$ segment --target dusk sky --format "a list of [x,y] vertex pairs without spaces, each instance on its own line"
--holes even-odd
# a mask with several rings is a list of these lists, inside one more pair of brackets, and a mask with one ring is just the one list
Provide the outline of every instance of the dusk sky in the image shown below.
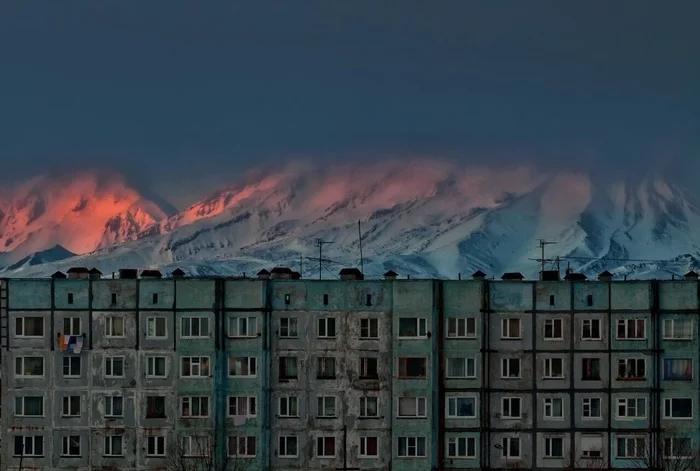
[[195,197],[253,167],[303,158],[325,161],[411,155],[453,158],[466,163],[510,163],[524,159],[537,164],[597,171],[609,168],[615,173],[663,171],[687,175],[700,155],[700,1],[615,1],[557,2],[439,1],[184,1],[7,1],[0,4],[0,138],[1,180],[8,181],[60,168],[105,167],[123,172],[137,185],[148,185],[179,205],[186,203],[182,193],[189,187]]

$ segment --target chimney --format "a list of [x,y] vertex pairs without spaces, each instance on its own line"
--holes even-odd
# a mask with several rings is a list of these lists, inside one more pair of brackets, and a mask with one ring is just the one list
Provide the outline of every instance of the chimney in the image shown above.
[[93,267],[94,268],[90,269],[88,275],[90,280],[98,280],[101,278],[102,274],[98,269]]
[[265,269],[261,269],[257,274],[258,279],[265,280],[269,279],[270,277],[270,272]]
[[697,281],[699,278],[699,274],[692,270],[690,271],[684,275],[684,279],[687,280]]
[[294,271],[293,271],[291,275],[291,279],[296,280],[302,279],[301,278],[301,273]]
[[605,281],[607,282],[612,281],[613,277],[613,274],[607,270],[604,271],[598,275],[598,280],[601,281]]
[[89,279],[89,270],[85,267],[73,267],[67,270],[68,279]]
[[143,279],[160,279],[162,278],[162,274],[160,271],[156,270],[143,270],[141,273],[140,277]]
[[395,271],[391,270],[389,270],[383,275],[385,280],[389,280],[392,281],[397,279],[398,275]]
[[182,269],[178,268],[171,273],[172,278],[177,279],[184,279],[185,277],[185,273]]
[[357,268],[342,268],[339,273],[340,279],[343,281],[360,280],[364,280],[364,276],[362,272]]
[[525,278],[524,277],[521,273],[517,272],[507,272],[502,275],[501,279],[505,281],[521,281]]
[[60,271],[56,271],[55,273],[51,275],[51,278],[54,279],[65,279],[66,277],[66,275],[62,272]]
[[560,274],[558,270],[547,270],[543,271],[540,271],[540,281],[560,281]]
[[135,269],[119,269],[119,278],[122,279],[137,279],[138,277],[138,271]]
[[472,274],[473,281],[474,280],[485,280],[487,274],[480,270],[477,270],[476,272]]
[[275,279],[291,279],[293,274],[292,270],[287,267],[274,267],[270,273],[270,278]]
[[585,274],[581,273],[576,273],[570,272],[566,274],[564,279],[567,281],[584,281],[588,278]]

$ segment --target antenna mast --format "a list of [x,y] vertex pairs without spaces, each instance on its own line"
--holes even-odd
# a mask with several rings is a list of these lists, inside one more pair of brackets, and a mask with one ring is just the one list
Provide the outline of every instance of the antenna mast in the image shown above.
[[323,270],[322,264],[324,260],[322,256],[323,246],[323,245],[327,244],[331,244],[332,242],[322,240],[322,239],[318,238],[317,240],[316,238],[317,245],[319,249],[319,256],[318,260],[319,264],[319,280],[323,279],[322,278],[322,268]]
[[543,239],[539,239],[539,246],[541,250],[541,259],[539,260],[541,263],[541,272],[542,274],[545,270],[545,246],[548,245],[552,245],[557,243],[555,242],[547,241]]
[[362,243],[361,220],[358,220],[358,227],[359,241],[360,261],[361,267],[361,271],[364,275],[364,264],[363,260]]

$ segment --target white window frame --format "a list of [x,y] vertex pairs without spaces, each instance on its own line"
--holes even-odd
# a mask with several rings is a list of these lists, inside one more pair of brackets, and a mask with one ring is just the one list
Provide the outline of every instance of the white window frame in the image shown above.
[[477,336],[476,331],[476,317],[447,317],[446,339],[476,339]]
[[[20,316],[16,318],[15,323],[15,337],[22,338],[43,338],[45,335],[46,325],[46,321],[44,317],[40,316],[33,316],[29,315],[27,316]],[[26,333],[26,319],[40,319],[41,323],[41,335],[30,335]],[[19,335],[16,330],[20,330],[21,332]],[[22,324],[19,326],[16,324]]]
[[[281,396],[278,400],[278,417],[288,417],[299,418],[299,398],[296,396]],[[283,413],[283,403],[286,403],[286,413]]]
[[[600,318],[591,318],[589,319],[582,319],[581,328],[581,341],[602,341],[602,324]],[[598,337],[593,337],[592,335],[594,331],[594,324],[597,324]],[[588,324],[588,329],[591,336],[587,337],[584,334],[586,328],[586,324]]]
[[[105,417],[124,417],[124,396],[105,396]],[[121,413],[115,413],[115,400],[121,400]]]
[[[663,437],[662,454],[663,458],[674,459],[693,459],[696,453],[693,442],[693,438],[690,436],[684,436],[680,437],[677,436],[673,437]],[[674,444],[676,440],[689,440],[687,446],[683,447],[682,446],[683,450],[688,450],[689,454],[682,455],[668,454],[669,448],[672,452],[674,448]],[[686,469],[686,466],[684,464],[680,464],[681,469]]]
[[[403,397],[399,397],[396,403],[397,405],[397,418],[423,418],[427,417],[427,398],[423,396],[405,396]],[[401,401],[415,401],[415,410],[417,412],[413,415],[401,415]]]
[[[360,412],[359,416],[363,418],[375,418],[379,417],[379,398],[376,396],[365,396],[360,398]],[[374,401],[374,406],[375,414],[371,415],[367,412],[370,410],[370,403]]]
[[[15,396],[15,406],[14,415],[20,417],[45,417],[45,400],[44,396]],[[27,408],[25,403],[27,399],[40,399],[41,403],[41,414],[28,414],[25,412]]]
[[[367,340],[375,339],[379,339],[379,319],[375,317],[369,317],[360,319],[360,334],[359,338]],[[366,335],[362,334],[366,331]],[[375,335],[372,335],[374,330]]]
[[166,436],[148,435],[146,443],[146,456],[153,457],[159,457],[166,456],[167,450],[166,446],[167,442],[166,440]]
[[[207,418],[210,416],[211,400],[210,396],[182,396],[180,402],[180,417],[190,419],[198,419]],[[194,411],[196,407],[200,413],[195,414]],[[185,412],[186,405],[189,412],[187,415]]]
[[[546,341],[560,341],[564,339],[564,320],[561,318],[549,318],[545,320],[543,328],[543,339]],[[556,330],[556,326],[557,322],[559,324],[559,328],[560,336],[554,336]],[[547,336],[547,327],[551,325],[552,336]]]
[[[428,337],[427,318],[421,317],[399,317],[398,321],[399,325],[399,332],[398,339],[424,339]],[[402,320],[415,322],[416,335],[401,335],[400,330],[401,322]]]
[[[664,399],[664,403],[663,418],[667,419],[682,420],[693,420],[694,416],[694,401],[692,397],[669,397]],[[673,400],[690,400],[691,407],[690,408],[690,417],[676,416],[673,415]],[[667,414],[667,410],[670,411],[670,415]]]
[[[230,356],[228,359],[228,377],[235,378],[253,378],[257,377],[257,357],[253,356],[238,357]],[[243,370],[247,370],[247,374],[243,374]],[[242,368],[232,368],[232,366],[240,367]],[[242,374],[236,374],[239,370]],[[235,370],[233,374],[231,372]]]
[[[378,458],[380,450],[379,443],[379,438],[376,436],[360,436],[359,458]],[[374,440],[376,444],[374,448],[378,451],[376,454],[367,454],[368,445],[368,441]]]
[[[257,436],[229,436],[227,442],[227,453],[229,457],[248,458],[252,458],[256,457],[257,449]],[[236,446],[232,451],[232,444]],[[252,451],[251,448],[251,438],[252,440]],[[235,463],[231,465],[235,468]]]
[[[501,359],[501,379],[522,379],[522,363],[519,358],[506,357]],[[510,376],[511,361],[516,361],[518,365],[517,376]]]
[[[427,446],[428,446],[426,437],[410,436],[399,436],[397,440],[397,457],[402,458],[425,458],[427,455]],[[403,447],[407,453],[403,455],[401,453],[401,440],[405,441],[405,446]],[[419,454],[421,449],[420,442],[422,441],[423,454]],[[414,453],[410,453],[412,449]]]
[[[618,398],[616,402],[616,409],[615,413],[617,419],[624,420],[630,420],[645,419],[648,413],[647,408],[648,410],[646,398],[642,397],[626,397],[624,398]],[[640,400],[644,405],[644,415],[637,415],[637,411],[639,410],[639,406]],[[624,415],[620,415],[620,405],[624,406],[625,410]],[[635,415],[629,415],[629,410],[632,409],[635,411]],[[634,401],[633,407],[629,407],[632,401]]]
[[[335,436],[329,435],[322,435],[316,437],[316,457],[322,459],[335,458],[337,453],[337,449],[338,441]],[[325,446],[327,440],[332,440],[333,446],[333,454],[325,454]]]
[[[211,361],[209,356],[186,356],[180,358],[180,375],[182,379],[199,378],[206,378],[210,376],[211,372]],[[185,375],[185,360],[189,360],[189,374]],[[206,365],[207,374],[203,374],[204,365]],[[192,374],[196,370],[198,374]]]
[[[564,448],[564,438],[559,436],[549,436],[545,438],[545,453],[544,458],[563,458],[566,451]],[[555,439],[561,441],[561,451],[562,451],[561,455],[557,455],[553,454],[553,445]]]
[[[124,441],[122,435],[109,435],[104,437],[104,441],[103,456],[124,456]],[[120,443],[119,450],[115,451],[115,441]]]
[[[521,441],[519,437],[502,437],[501,444],[501,455],[503,459],[519,459],[522,454],[522,445]],[[517,443],[518,455],[511,455],[511,443]]]
[[[637,341],[642,341],[647,339],[647,325],[646,318],[618,318],[616,324],[615,334],[616,336],[616,340]],[[636,337],[637,327],[637,322],[642,322],[644,327],[643,331],[644,333],[643,337]],[[625,336],[620,338],[619,333],[619,328],[623,323],[625,327]],[[629,334],[632,333],[632,336]]]
[[[446,409],[445,413],[447,419],[473,419],[477,417],[477,400],[476,396],[451,396],[446,398],[445,405]],[[472,407],[473,409],[473,415],[459,415],[459,400],[471,400],[473,403]],[[455,410],[455,414],[451,414],[451,410]]]
[[[662,326],[663,333],[662,334],[664,340],[681,340],[685,341],[694,339],[694,324],[693,319],[689,318],[676,318],[672,319],[664,319]],[[684,321],[690,323],[690,336],[676,336],[676,321]]]
[[[449,459],[472,459],[476,458],[476,437],[471,436],[467,437],[460,436],[456,437],[447,437],[447,447],[446,454]],[[459,454],[460,446],[460,442],[464,442],[465,454]],[[473,442],[471,448],[474,452],[470,454],[470,442]],[[454,453],[451,453],[451,446],[454,446]]]
[[[563,398],[559,397],[551,397],[543,399],[544,418],[551,420],[564,420],[564,403]],[[555,401],[559,401],[561,404],[561,415],[559,416],[553,415],[555,410]]]
[[[299,441],[298,436],[294,435],[280,435],[278,439],[278,457],[283,458],[297,458],[299,455]],[[293,442],[294,446],[294,454],[288,454],[289,448],[289,442]],[[284,446],[282,445],[284,441]]]
[[[317,396],[317,418],[333,418],[338,416],[337,403],[338,402],[335,396]],[[332,409],[332,414],[326,414],[326,407]]]
[[[64,356],[62,362],[62,373],[64,378],[80,378],[82,371],[82,358],[79,356]],[[77,374],[73,371],[74,361],[75,359],[78,366],[78,370]],[[66,366],[68,369],[68,374],[66,374]]]
[[[619,459],[638,459],[644,457],[645,449],[647,446],[647,442],[646,438],[641,436],[635,435],[618,435],[615,440],[616,453],[615,457]],[[634,444],[635,455],[630,455],[626,453],[623,455],[620,454],[619,445],[619,440],[625,440],[625,451],[629,450],[629,443],[632,441]],[[643,448],[639,454],[638,452],[638,445],[641,440],[643,444]]]
[[[506,397],[501,397],[501,414],[500,418],[503,420],[521,419],[523,412],[523,402],[521,397],[510,396]],[[511,415],[513,408],[513,403],[517,403],[518,409],[519,414],[517,416]],[[508,407],[506,407],[506,403],[508,403]]]
[[[515,317],[510,317],[501,319],[501,339],[522,339],[522,319]],[[511,321],[517,321],[517,333],[511,332]]]
[[[82,335],[82,319],[79,317],[67,317],[63,319],[62,334],[70,336],[78,336]],[[65,328],[66,326],[66,321],[68,321],[69,328],[67,332]],[[77,322],[77,333],[76,330],[76,320]]]
[[[446,360],[445,369],[445,374],[447,379],[473,379],[477,377],[476,372],[476,359],[473,357],[449,357],[445,358],[445,362]],[[453,374],[450,374],[450,361],[458,361],[461,360],[464,362],[464,366],[465,376],[457,376]],[[471,375],[470,372],[470,364],[471,366]]]
[[[618,362],[618,374],[616,379],[621,380],[642,380],[647,377],[646,373],[647,369],[647,363],[645,358],[635,357],[631,358],[619,358],[617,364]],[[625,372],[639,369],[639,362],[642,362],[643,368],[643,376],[631,376],[627,375],[627,374],[623,376],[619,375],[620,366],[624,365]]]
[[[105,337],[110,338],[125,338],[125,325],[126,321],[125,316],[121,315],[110,315],[105,317]],[[121,333],[115,333],[115,321],[120,319],[121,323]]]
[[[549,357],[544,359],[544,379],[565,379],[565,373],[564,375],[565,367],[565,363],[563,358],[559,357]],[[554,366],[555,362],[560,362],[561,366],[560,370],[562,375],[556,376],[554,374]]]
[[211,442],[211,437],[205,436],[182,436],[181,439],[183,454],[186,457],[200,457],[205,455],[197,453],[202,453],[206,450],[210,449],[210,446],[213,446]]
[[[250,418],[253,418],[257,416],[257,396],[228,396],[228,417],[243,416]],[[235,414],[232,414],[232,409],[235,409]],[[244,414],[239,413],[244,409]]]
[[[166,316],[148,316],[146,323],[146,339],[167,339],[168,335],[167,318]],[[163,325],[163,335],[158,335],[158,322],[162,319]]]
[[[63,436],[62,439],[61,457],[81,457],[81,437],[78,435],[72,435],[70,436]],[[71,442],[77,439],[77,453],[71,453]]]
[[294,317],[281,317],[280,320],[280,326],[278,334],[280,338],[298,338],[298,318]]
[[[581,418],[584,420],[598,420],[602,419],[602,398],[598,397],[583,397],[581,405]],[[595,400],[599,403],[597,408],[599,415],[597,416],[591,415],[594,410],[593,404]],[[588,415],[586,415],[586,410],[588,410]]]
[[[81,408],[82,399],[80,395],[71,395],[69,396],[63,396],[61,403],[61,417],[81,417],[82,407]],[[74,398],[78,398],[77,403],[77,411],[73,410],[76,403],[73,401]]]
[[[21,439],[23,446],[23,457],[41,457],[45,456],[44,437],[39,435],[35,436],[15,436],[14,441],[12,445],[14,449],[17,438]],[[41,443],[41,453],[37,453],[37,443]],[[13,452],[14,457],[20,456]]]
[[[146,378],[167,378],[168,374],[168,357],[160,355],[150,355],[146,357],[147,363],[147,369]],[[163,367],[163,375],[156,374],[157,369],[155,364],[159,361],[162,361]]]
[[[104,378],[125,378],[126,361],[124,356],[109,356],[105,357],[104,366]],[[121,374],[114,374],[116,365],[117,367],[121,361]]]
[[[30,355],[25,356],[21,356],[15,357],[15,378],[42,378],[45,376],[46,364],[45,358],[42,356]],[[42,371],[40,375],[25,374],[26,372],[26,359],[37,359],[41,359]],[[18,369],[21,373],[17,373]]]
[[258,337],[258,328],[257,324],[258,318],[255,316],[231,316],[228,320],[228,336],[231,338],[253,338]]
[[[317,320],[317,334],[318,338],[325,339],[333,339],[337,337],[337,322],[335,317],[322,317]],[[332,333],[330,332],[332,329]]]
[[[359,377],[362,379],[379,379],[379,359],[376,357],[360,357],[360,366]],[[374,373],[370,370],[374,369]],[[373,364],[374,368],[373,368],[371,367]]]
[[[210,338],[211,334],[212,328],[209,316],[182,316],[180,319],[180,339],[205,339]],[[195,323],[198,324],[199,335],[192,335],[193,328],[192,327]],[[206,325],[206,333],[203,333],[202,324]],[[189,335],[185,335],[185,330],[189,330]]]

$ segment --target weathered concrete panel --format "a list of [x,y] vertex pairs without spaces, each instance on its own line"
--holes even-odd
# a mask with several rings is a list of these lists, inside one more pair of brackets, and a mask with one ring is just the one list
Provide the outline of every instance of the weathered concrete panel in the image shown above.
[[698,294],[698,281],[663,281],[659,283],[659,306],[661,310],[697,310],[699,301]]
[[9,309],[50,309],[51,305],[51,280],[15,279],[8,279],[7,284]]

